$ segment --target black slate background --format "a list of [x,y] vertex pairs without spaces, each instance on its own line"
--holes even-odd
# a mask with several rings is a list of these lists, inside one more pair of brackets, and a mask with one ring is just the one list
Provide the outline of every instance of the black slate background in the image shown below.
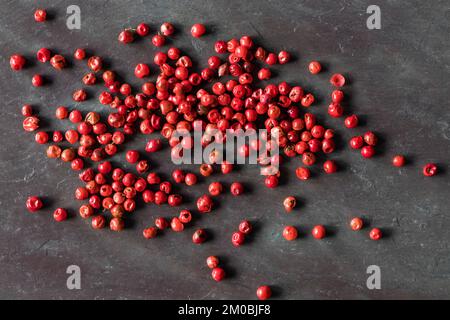
[[[445,1],[249,1],[79,1],[3,1],[0,5],[1,142],[0,171],[0,298],[17,299],[43,298],[48,299],[84,298],[89,299],[255,299],[255,289],[262,284],[273,285],[276,299],[323,299],[360,298],[365,299],[448,298],[450,293],[449,222],[449,201],[450,116],[448,100],[449,78],[449,3]],[[304,184],[292,176],[299,160],[293,159],[285,166],[283,184],[275,190],[266,190],[254,167],[243,168],[227,177],[217,175],[217,179],[228,184],[236,180],[244,182],[249,192],[239,198],[220,196],[220,207],[208,216],[198,217],[194,225],[181,234],[167,233],[151,241],[144,240],[140,231],[158,215],[169,216],[176,214],[177,209],[152,206],[138,209],[128,221],[130,227],[120,234],[107,231],[95,232],[77,216],[78,203],[73,199],[73,191],[80,183],[67,164],[46,159],[43,146],[34,143],[34,137],[22,130],[21,104],[31,103],[45,121],[45,129],[66,128],[69,122],[56,122],[52,116],[57,105],[74,106],[70,97],[73,90],[81,87],[80,79],[86,70],[85,63],[75,62],[61,73],[37,62],[17,74],[9,69],[9,55],[18,52],[32,58],[39,48],[45,46],[70,57],[76,47],[89,48],[89,52],[106,57],[109,65],[131,83],[140,84],[130,72],[137,62],[150,62],[155,51],[146,39],[125,47],[115,40],[121,28],[137,25],[141,21],[149,22],[153,31],[165,20],[175,23],[178,31],[172,43],[203,62],[213,51],[213,41],[250,34],[271,50],[286,49],[295,54],[295,61],[277,70],[279,80],[297,83],[314,92],[320,100],[311,110],[327,125],[336,128],[343,141],[368,129],[375,130],[383,140],[376,158],[364,161],[358,153],[343,148],[331,156],[341,164],[342,171],[332,176],[319,175]],[[345,110],[361,115],[365,125],[351,131],[342,127],[342,119],[331,119],[325,115],[329,92],[328,77],[335,72],[343,72],[350,81],[345,90],[351,98]],[[251,242],[237,249],[230,245],[230,235],[242,218],[253,220],[256,228]],[[348,229],[349,218],[358,215],[365,217],[371,226],[382,227],[387,236],[377,243],[367,239],[368,228],[356,233]],[[221,256],[231,277],[221,283],[212,281],[204,261],[211,254]],[[70,31],[65,27],[66,9],[72,3],[81,7],[82,30]],[[382,12],[382,30],[369,31],[366,27],[366,7],[378,3]],[[71,291],[66,288],[66,267],[79,264],[82,272],[82,289]],[[366,267],[372,264],[380,266],[382,274],[382,290],[366,289]],[[45,196],[46,208],[33,216],[25,210],[25,199],[32,194]],[[169,173],[174,167],[168,160],[169,151],[148,157],[156,171]],[[202,246],[193,245],[189,239],[195,227],[206,227],[214,237]],[[300,207],[289,215],[284,213],[280,202],[288,193],[300,198]],[[310,227],[319,223],[327,226],[333,233],[321,242],[309,236]],[[298,226],[302,235],[296,242],[282,240],[281,229],[289,224]],[[200,40],[190,38],[188,31],[194,22],[205,22],[209,34]],[[421,166],[430,161],[438,162],[442,173],[432,178],[422,177]],[[55,223],[50,215],[56,207],[68,207],[72,216],[65,223]],[[36,24],[32,17],[36,6],[47,8],[52,17],[48,23]],[[307,62],[318,58],[326,67],[326,71],[315,77],[306,72]],[[393,168],[389,162],[395,153],[407,154],[410,163],[402,169]],[[207,182],[183,192],[192,201],[186,206],[193,209],[195,197],[206,191]],[[43,73],[51,83],[44,88],[33,88],[30,83],[32,74]],[[105,110],[94,98],[78,106],[82,110]],[[143,150],[146,137],[138,136],[127,147]],[[120,153],[113,161],[124,163],[124,154]]]

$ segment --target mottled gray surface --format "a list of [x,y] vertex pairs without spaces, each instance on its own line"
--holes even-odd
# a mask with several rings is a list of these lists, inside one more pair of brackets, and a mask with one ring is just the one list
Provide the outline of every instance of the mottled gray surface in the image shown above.
[[[450,298],[449,201],[450,116],[448,100],[449,78],[449,1],[378,1],[382,11],[382,30],[370,31],[366,28],[366,7],[374,1],[249,1],[79,1],[38,1],[54,17],[46,24],[36,24],[33,20],[34,4],[30,1],[4,1],[0,4],[1,140],[0,171],[0,298],[62,298],[249,299],[260,284],[273,284],[278,298],[294,299],[381,298]],[[62,104],[72,107],[71,92],[80,86],[80,78],[86,70],[84,63],[75,62],[72,67],[60,72],[38,63],[17,74],[9,69],[9,55],[18,52],[32,58],[39,48],[45,46],[68,56],[78,47],[88,47],[89,51],[107,57],[110,65],[132,83],[139,84],[129,71],[138,62],[150,62],[155,51],[146,39],[129,46],[120,46],[115,38],[122,28],[135,25],[142,21],[150,22],[153,31],[163,21],[175,22],[178,30],[174,43],[196,57],[204,59],[213,53],[213,41],[250,34],[272,50],[286,49],[296,54],[296,61],[278,70],[279,78],[302,85],[317,94],[321,102],[310,109],[326,124],[336,128],[343,140],[371,128],[383,138],[379,156],[368,161],[346,148],[333,154],[344,169],[332,176],[319,175],[305,184],[292,177],[299,160],[294,159],[283,169],[286,177],[281,186],[272,192],[261,184],[256,168],[246,168],[225,178],[217,176],[220,181],[242,180],[251,191],[240,198],[220,197],[221,206],[210,215],[201,217],[183,234],[168,233],[151,241],[142,239],[141,232],[157,215],[172,216],[178,209],[151,206],[139,209],[128,221],[132,226],[120,234],[106,231],[95,232],[75,214],[79,205],[73,198],[73,190],[80,183],[67,164],[46,159],[43,146],[35,144],[32,136],[21,129],[20,105],[31,102],[46,124],[45,129],[66,128],[69,123],[52,120],[55,108]],[[352,130],[343,129],[342,120],[331,120],[325,113],[330,88],[326,81],[333,72],[345,72],[351,83],[344,89],[352,98],[345,108],[362,116],[365,126]],[[237,249],[230,245],[230,235],[243,217],[254,221],[256,229],[249,244]],[[382,227],[388,236],[378,243],[367,239],[368,228],[356,233],[348,229],[349,218],[362,215],[374,226]],[[231,276],[222,283],[213,283],[204,262],[210,253],[222,257]],[[65,26],[66,6],[79,3],[82,13],[82,31],[70,31]],[[66,267],[72,264],[80,265],[82,272],[82,291],[66,290]],[[369,291],[366,287],[366,267],[372,264],[380,265],[382,273],[382,290]],[[30,194],[45,196],[46,208],[34,216],[25,211],[24,202]],[[156,171],[170,172],[174,166],[165,160],[170,155],[167,150],[148,157]],[[202,246],[193,245],[190,240],[194,227],[205,227],[215,236]],[[200,40],[191,39],[187,31],[194,22],[206,22],[210,33]],[[301,199],[299,209],[288,215],[283,212],[280,202],[289,193]],[[302,235],[296,242],[283,241],[280,230],[287,224],[298,225]],[[315,241],[309,234],[310,227],[323,223],[334,233],[322,241]],[[442,174],[432,178],[422,177],[421,166],[430,160],[439,163]],[[327,71],[312,77],[304,70],[311,59],[323,61]],[[70,220],[56,224],[50,215],[56,207],[70,207]],[[38,72],[51,79],[51,85],[35,89],[30,84],[31,75]],[[405,153],[411,162],[402,169],[393,168],[389,161],[395,153]],[[207,190],[204,182],[182,193],[191,199]],[[79,106],[83,110],[106,110],[93,99]],[[140,136],[127,146],[143,150],[145,138]],[[123,162],[122,153],[113,160]]]

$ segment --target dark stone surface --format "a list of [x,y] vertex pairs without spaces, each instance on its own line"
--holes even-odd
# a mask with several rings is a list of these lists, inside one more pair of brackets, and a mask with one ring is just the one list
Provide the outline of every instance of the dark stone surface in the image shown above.
[[[382,14],[382,30],[370,31],[366,28],[366,8],[372,1],[230,1],[78,1],[82,16],[81,31],[70,31],[65,27],[66,7],[75,1],[40,1],[40,6],[48,9],[53,19],[43,25],[34,23],[32,1],[3,1],[0,5],[1,94],[0,217],[0,298],[62,298],[249,299],[255,298],[255,290],[262,283],[275,287],[275,297],[285,299],[336,298],[448,298],[450,293],[449,222],[449,201],[450,115],[448,102],[449,74],[449,1],[378,1]],[[90,52],[107,57],[108,64],[133,84],[139,83],[130,72],[137,62],[150,62],[155,51],[146,39],[125,47],[115,40],[121,28],[137,25],[141,20],[150,23],[153,32],[164,21],[175,22],[178,30],[173,43],[202,61],[213,53],[213,41],[250,34],[271,50],[286,49],[295,54],[295,62],[277,69],[278,79],[300,84],[317,95],[320,102],[310,109],[327,125],[336,128],[343,141],[370,128],[382,137],[379,156],[365,162],[358,153],[343,148],[331,156],[343,166],[339,173],[325,177],[322,173],[304,184],[293,177],[299,159],[293,159],[285,167],[283,184],[274,191],[265,189],[255,167],[244,168],[227,177],[216,176],[228,185],[235,180],[243,181],[250,191],[238,199],[227,195],[219,197],[221,204],[213,213],[200,217],[185,233],[169,233],[148,242],[141,235],[142,228],[152,223],[155,216],[173,216],[179,209],[151,206],[140,208],[128,221],[130,228],[119,234],[106,231],[95,232],[77,216],[78,203],[73,199],[73,191],[80,183],[67,164],[46,159],[43,146],[35,144],[33,136],[22,131],[20,105],[31,102],[45,122],[47,130],[68,128],[69,122],[56,122],[53,118],[55,108],[62,104],[74,108],[70,97],[73,90],[81,87],[80,78],[86,70],[84,63],[77,62],[60,73],[37,62],[17,74],[9,69],[9,56],[19,51],[30,59],[40,47],[46,46],[69,57],[77,47],[88,47]],[[343,129],[342,120],[331,120],[325,113],[330,89],[327,80],[333,72],[344,72],[350,81],[345,90],[351,98],[345,110],[362,115],[364,126],[351,130]],[[254,221],[256,229],[249,244],[237,249],[230,245],[230,235],[243,217]],[[358,215],[365,217],[371,226],[382,227],[387,236],[377,243],[367,239],[368,228],[356,233],[348,229],[349,218]],[[221,283],[213,282],[205,265],[205,258],[212,253],[222,258],[231,277]],[[66,287],[66,267],[73,264],[80,265],[82,273],[82,290],[69,291]],[[366,269],[371,263],[381,267],[382,290],[366,289]],[[154,169],[167,174],[175,167],[168,161],[169,153],[166,148],[161,154],[148,156]],[[26,212],[24,205],[27,195],[45,195],[46,209],[33,215]],[[213,234],[213,239],[201,246],[193,245],[190,240],[193,229],[202,226]],[[187,32],[194,21],[207,23],[209,34],[200,40],[192,39]],[[288,216],[283,212],[281,202],[288,193],[300,198],[300,207]],[[288,243],[281,238],[281,229],[289,224],[298,226],[302,235],[297,241]],[[308,235],[311,227],[319,223],[327,226],[333,233],[321,242]],[[438,162],[442,173],[433,178],[422,177],[421,166],[430,161]],[[57,206],[70,208],[70,220],[56,224],[50,215]],[[326,67],[326,71],[315,77],[306,72],[307,62],[318,58]],[[190,198],[189,209],[194,207],[193,198],[206,191],[208,185],[204,182],[182,193]],[[389,162],[395,153],[406,153],[410,162],[402,169],[393,168]],[[51,84],[38,90],[30,85],[31,75],[43,73]],[[92,99],[78,106],[82,110],[107,110]],[[143,149],[146,138],[140,135],[126,147]],[[125,156],[121,153],[113,160],[123,163]],[[91,97],[102,88],[90,90]]]

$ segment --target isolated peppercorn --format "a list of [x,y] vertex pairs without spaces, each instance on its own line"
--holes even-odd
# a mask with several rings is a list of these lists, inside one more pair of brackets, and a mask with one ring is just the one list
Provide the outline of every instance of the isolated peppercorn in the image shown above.
[[46,21],[47,17],[47,13],[46,10],[42,9],[37,9],[34,13],[34,20],[37,22],[42,22]]
[[312,233],[313,237],[317,239],[321,239],[325,237],[326,231],[323,225],[317,225],[312,229]]
[[60,222],[66,220],[68,215],[66,210],[62,208],[58,208],[54,211],[53,216],[53,217],[55,221]]
[[382,235],[382,231],[381,230],[377,228],[374,228],[370,231],[369,235],[370,239],[375,240],[375,241],[381,239]]
[[32,85],[35,87],[39,87],[43,85],[44,83],[44,79],[41,75],[37,74],[32,77]]
[[198,244],[200,244],[206,241],[207,235],[205,230],[203,229],[199,229],[195,231],[192,237],[192,239],[193,243]]
[[283,230],[283,236],[287,241],[291,241],[296,239],[298,237],[298,233],[297,229],[293,226],[286,226]]
[[266,300],[270,298],[272,294],[271,288],[269,286],[263,285],[265,286],[261,286],[257,289],[256,294],[259,300]]
[[12,70],[17,71],[21,70],[25,65],[26,61],[26,59],[21,55],[15,54],[10,57],[10,66]]
[[206,31],[206,27],[203,24],[197,23],[191,27],[191,35],[196,38],[199,38],[204,35]]
[[429,163],[424,166],[422,171],[424,176],[430,177],[436,175],[438,170],[437,165],[433,163]]
[[401,167],[405,165],[406,160],[404,156],[402,155],[395,155],[392,160],[392,164],[396,167]]
[[285,198],[283,202],[283,205],[286,212],[290,212],[295,208],[297,201],[296,203],[296,198],[292,196],[289,196]]
[[31,196],[27,198],[26,202],[26,206],[29,212],[33,213],[39,210],[43,207],[43,203],[41,199],[39,197],[35,196]]
[[353,231],[356,231],[362,229],[363,225],[363,220],[357,216],[350,221],[350,226]]
[[231,194],[235,196],[239,196],[239,195],[243,194],[244,190],[244,189],[243,185],[239,182],[235,182],[231,184],[230,189]]
[[310,73],[312,74],[316,74],[320,72],[322,68],[321,64],[317,61],[313,61],[309,63],[308,68]]

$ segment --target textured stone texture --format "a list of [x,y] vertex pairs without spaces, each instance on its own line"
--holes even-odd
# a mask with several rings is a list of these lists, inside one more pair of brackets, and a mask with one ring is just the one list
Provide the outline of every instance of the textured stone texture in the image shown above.
[[[366,11],[369,1],[249,1],[78,1],[82,15],[81,31],[70,31],[65,27],[66,7],[75,1],[39,1],[53,17],[47,24],[36,24],[33,20],[34,5],[29,1],[3,1],[0,6],[1,138],[0,171],[0,298],[59,298],[253,299],[260,284],[274,285],[276,297],[290,299],[335,298],[448,298],[450,293],[449,226],[449,201],[450,117],[448,104],[449,72],[449,3],[445,1],[377,1],[382,11],[382,30],[370,31],[366,28]],[[285,166],[282,186],[273,191],[265,189],[255,167],[244,168],[227,177],[216,176],[228,184],[235,180],[244,181],[249,192],[239,198],[220,196],[221,207],[209,215],[201,217],[183,234],[167,233],[149,242],[141,237],[142,228],[152,223],[154,217],[175,215],[178,209],[150,206],[138,209],[128,221],[130,228],[119,234],[106,231],[95,232],[76,215],[78,204],[73,198],[73,190],[80,182],[66,164],[46,159],[43,147],[33,143],[33,135],[24,133],[21,127],[20,105],[31,102],[49,129],[66,128],[70,123],[52,120],[57,105],[74,106],[70,98],[72,90],[81,87],[80,78],[86,70],[84,63],[75,62],[69,69],[59,72],[37,62],[19,74],[9,70],[9,56],[17,51],[31,57],[43,45],[68,56],[78,47],[86,47],[91,52],[107,57],[108,64],[136,86],[139,82],[129,73],[137,62],[150,62],[155,51],[146,39],[125,47],[115,41],[121,28],[137,25],[141,21],[149,22],[153,32],[164,21],[175,22],[178,32],[173,43],[203,61],[213,53],[213,41],[250,34],[271,50],[287,49],[295,54],[295,62],[277,69],[278,79],[300,84],[315,93],[320,101],[312,109],[324,123],[337,129],[343,143],[353,135],[373,128],[382,138],[379,156],[366,162],[357,153],[344,148],[332,156],[341,163],[342,171],[332,176],[319,175],[305,184],[292,177],[299,160],[294,158]],[[332,72],[344,72],[350,81],[345,90],[351,98],[345,109],[361,115],[365,126],[352,130],[343,129],[342,120],[331,120],[325,113],[330,87],[327,82]],[[237,249],[230,245],[230,235],[243,217],[254,221],[256,229],[249,244]],[[378,243],[367,239],[368,228],[356,233],[348,229],[349,218],[362,215],[374,226],[382,227],[388,236]],[[213,282],[205,265],[205,257],[212,254],[222,257],[231,277],[222,283]],[[72,264],[80,265],[82,272],[82,291],[66,290],[66,267]],[[369,291],[366,287],[366,267],[372,264],[380,265],[382,273],[382,290]],[[24,210],[25,199],[30,194],[46,195],[46,208],[33,216]],[[168,173],[173,169],[167,148],[161,154],[147,157],[155,170]],[[202,246],[194,246],[190,240],[194,227],[206,227],[214,237]],[[302,236],[297,241],[288,243],[281,238],[281,230],[287,223],[298,226]],[[334,233],[322,241],[314,241],[309,234],[312,225],[323,223]],[[283,212],[281,202],[287,193],[300,198],[300,208],[289,215]],[[206,22],[209,34],[200,40],[192,39],[187,32],[194,22]],[[439,163],[442,174],[431,179],[421,176],[421,165],[430,161]],[[311,58],[324,62],[327,71],[317,76],[308,75],[306,67]],[[69,208],[71,218],[62,224],[52,221],[51,213],[58,206]],[[46,76],[52,85],[37,89],[30,86],[31,75],[39,72]],[[389,165],[394,153],[405,153],[411,162],[400,170]],[[204,182],[187,191],[192,209],[195,197],[207,190]],[[83,110],[107,111],[92,98],[78,107]],[[126,147],[144,150],[145,137],[139,135]],[[122,152],[114,161],[124,163]],[[91,96],[101,88],[90,89]]]

